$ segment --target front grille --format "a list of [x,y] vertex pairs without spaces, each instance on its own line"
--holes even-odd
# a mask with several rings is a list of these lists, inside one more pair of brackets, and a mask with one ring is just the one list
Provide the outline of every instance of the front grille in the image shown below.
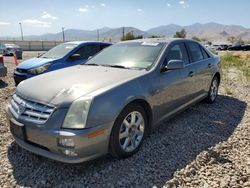
[[55,107],[50,106],[39,103],[34,102],[23,99],[15,94],[14,94],[11,100],[10,110],[11,112],[17,119],[20,118],[26,121],[33,122],[39,124],[44,124],[49,118],[55,109]]

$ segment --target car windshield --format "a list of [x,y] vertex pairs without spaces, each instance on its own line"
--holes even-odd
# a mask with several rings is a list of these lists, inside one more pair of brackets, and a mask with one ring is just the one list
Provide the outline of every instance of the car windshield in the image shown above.
[[71,44],[63,43],[65,44],[61,44],[53,48],[47,52],[45,53],[41,56],[39,57],[42,58],[50,58],[54,59],[63,57],[64,56],[78,45],[74,44]]
[[104,66],[108,66],[120,68],[137,68],[142,69],[147,68],[152,65],[158,56],[161,50],[164,45],[164,43],[152,42],[128,42],[124,43],[120,43],[107,48],[102,51],[102,52],[90,59],[86,65],[95,64]]
[[14,44],[5,44],[4,46],[8,48],[18,48],[20,47]]

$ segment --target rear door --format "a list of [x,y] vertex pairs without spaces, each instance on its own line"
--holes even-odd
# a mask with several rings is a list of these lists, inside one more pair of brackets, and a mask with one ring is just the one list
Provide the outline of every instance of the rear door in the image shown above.
[[207,94],[209,86],[210,86],[212,77],[212,73],[211,69],[213,64],[211,63],[212,59],[208,53],[206,51],[199,43],[195,42],[186,42],[186,44],[190,58],[191,62],[190,62],[189,66],[192,67],[194,80],[194,85],[193,87],[195,91],[195,97],[200,97]]

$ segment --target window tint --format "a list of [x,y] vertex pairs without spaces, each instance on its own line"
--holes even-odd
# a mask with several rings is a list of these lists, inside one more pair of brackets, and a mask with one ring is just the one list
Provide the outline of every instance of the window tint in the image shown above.
[[88,46],[84,46],[77,51],[76,54],[80,54],[82,60],[83,59],[87,59],[91,56],[93,56],[98,52],[100,51],[100,46],[98,45],[86,45]]
[[187,53],[184,43],[178,43],[180,44],[176,44],[172,47],[171,48],[168,52],[165,63],[164,64],[164,65],[168,65],[166,64],[171,60],[182,60],[186,63],[184,64],[188,64],[189,62]]
[[102,44],[100,47],[100,50],[102,50],[107,47],[111,45],[106,44]]
[[210,58],[210,56],[203,48],[202,46],[201,48],[204,59],[206,59]]
[[189,42],[187,43],[190,53],[192,62],[194,62],[199,61],[204,59],[200,46],[196,43],[194,42]]

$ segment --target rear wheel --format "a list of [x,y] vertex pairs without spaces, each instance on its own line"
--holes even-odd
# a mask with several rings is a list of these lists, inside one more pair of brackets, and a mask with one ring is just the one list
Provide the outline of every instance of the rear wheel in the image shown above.
[[129,157],[130,156],[137,152],[141,146],[142,143],[148,130],[148,122],[146,114],[143,108],[140,106],[136,104],[131,104],[125,108],[117,118],[114,124],[111,135],[110,142],[110,154],[116,157],[121,158]]
[[216,100],[218,93],[219,85],[219,81],[218,77],[215,76],[212,81],[208,95],[206,99],[206,102],[211,103],[212,103]]

